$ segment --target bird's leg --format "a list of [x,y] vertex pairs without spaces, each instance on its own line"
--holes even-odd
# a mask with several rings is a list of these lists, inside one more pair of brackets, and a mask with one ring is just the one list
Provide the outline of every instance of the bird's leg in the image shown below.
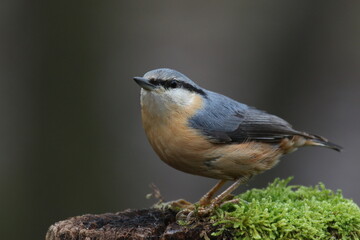
[[[191,219],[195,217],[194,216],[198,215],[205,216],[212,212],[215,207],[220,206],[220,205],[236,188],[242,184],[246,183],[249,179],[249,176],[245,176],[236,180],[233,184],[211,201],[211,198],[215,193],[220,188],[226,183],[226,180],[222,180],[217,183],[210,191],[201,198],[199,202],[200,204],[200,208],[194,210],[190,208],[186,208],[177,213],[176,218],[179,219],[177,220],[186,218],[186,222],[191,222]],[[212,204],[209,206],[205,206],[210,202]],[[233,200],[234,203],[237,200]]]
[[190,219],[196,214],[195,212],[202,214],[203,213],[207,214],[209,212],[204,207],[210,204],[211,202],[211,200],[214,195],[226,182],[226,180],[220,180],[215,186],[202,197],[199,201],[200,208],[196,210],[194,207],[194,205],[190,206],[190,205],[186,207],[177,213],[176,218],[177,219],[183,219],[185,216],[186,221],[190,223]]
[[201,206],[205,206],[210,204],[211,202],[211,200],[214,195],[226,182],[226,180],[220,180],[213,188],[202,197],[199,201],[199,205]]
[[246,183],[249,179],[249,177],[247,176],[243,176],[245,177],[242,177],[237,180],[229,187],[223,192],[219,195],[212,201],[211,208],[213,208],[216,206],[220,205],[221,202],[225,199],[238,187],[242,184]]

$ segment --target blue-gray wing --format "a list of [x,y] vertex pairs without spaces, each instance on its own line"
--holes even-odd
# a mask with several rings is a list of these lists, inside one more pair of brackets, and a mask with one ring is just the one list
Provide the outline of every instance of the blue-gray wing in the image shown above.
[[207,91],[207,99],[203,109],[196,113],[189,121],[190,126],[201,131],[204,134],[214,143],[229,143],[234,142],[238,143],[248,141],[259,141],[263,142],[276,143],[280,141],[284,138],[296,135],[306,135],[293,129],[289,123],[278,117],[240,103],[225,96],[213,92]]

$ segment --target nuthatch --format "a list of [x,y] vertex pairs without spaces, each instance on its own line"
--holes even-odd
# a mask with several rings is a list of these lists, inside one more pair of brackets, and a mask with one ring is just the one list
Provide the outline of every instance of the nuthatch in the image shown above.
[[[150,144],[158,155],[164,162],[178,170],[192,174],[213,178],[221,180],[210,191],[201,198],[200,205],[206,205],[210,203],[218,204],[222,201],[241,184],[245,182],[253,176],[272,168],[278,163],[281,156],[303,146],[316,146],[327,147],[339,151],[341,147],[330,142],[322,137],[295,130],[288,122],[276,116],[238,102],[223,95],[202,88],[180,72],[166,68],[149,71],[142,77],[133,78],[141,88],[141,106],[143,126]],[[211,202],[213,196],[227,180],[236,180],[233,184]]]

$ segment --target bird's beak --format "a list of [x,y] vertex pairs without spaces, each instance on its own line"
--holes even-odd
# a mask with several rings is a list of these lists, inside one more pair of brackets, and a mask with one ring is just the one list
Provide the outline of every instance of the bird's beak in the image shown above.
[[133,78],[138,85],[142,88],[146,90],[152,91],[153,90],[157,87],[156,86],[150,83],[148,79],[141,77],[135,77]]

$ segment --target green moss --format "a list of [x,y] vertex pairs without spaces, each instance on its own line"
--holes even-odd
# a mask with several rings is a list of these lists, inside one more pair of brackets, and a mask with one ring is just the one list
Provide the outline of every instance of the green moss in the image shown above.
[[277,179],[265,189],[253,189],[235,197],[240,199],[239,203],[228,203],[217,209],[211,218],[219,228],[213,235],[231,234],[234,239],[360,239],[360,208],[351,200],[343,198],[341,191],[334,192],[325,188],[321,183],[315,187],[293,186],[287,186],[292,177],[285,180]]

